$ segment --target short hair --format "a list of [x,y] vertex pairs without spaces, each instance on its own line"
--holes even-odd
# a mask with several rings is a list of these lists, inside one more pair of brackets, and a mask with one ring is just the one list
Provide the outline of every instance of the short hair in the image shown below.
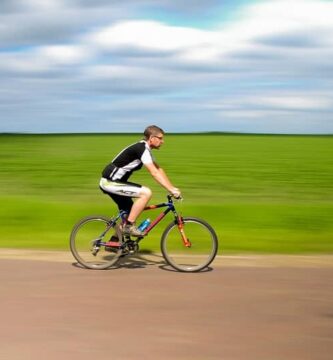
[[161,133],[162,134],[166,133],[162,129],[155,125],[149,125],[144,131],[144,136],[145,140],[148,140],[151,136],[155,136]]

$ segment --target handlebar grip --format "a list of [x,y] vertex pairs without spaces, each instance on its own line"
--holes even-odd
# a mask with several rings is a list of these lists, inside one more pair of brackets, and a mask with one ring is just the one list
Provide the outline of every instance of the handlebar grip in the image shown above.
[[177,200],[183,200],[183,197],[181,196],[177,197],[172,194],[170,194],[169,193],[168,198],[172,199],[170,198],[173,198]]

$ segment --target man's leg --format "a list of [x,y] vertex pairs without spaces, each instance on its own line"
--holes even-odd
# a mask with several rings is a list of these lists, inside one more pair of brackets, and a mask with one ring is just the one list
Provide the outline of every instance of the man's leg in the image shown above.
[[145,187],[142,187],[139,196],[133,205],[129,215],[126,221],[126,224],[123,229],[123,234],[126,235],[130,235],[139,237],[144,236],[144,233],[138,229],[135,225],[135,222],[138,217],[144,209],[150,199],[152,195],[152,193],[150,189]]
[[143,186],[140,190],[140,195],[134,203],[132,207],[129,215],[127,219],[127,221],[131,223],[135,223],[136,220],[142,212],[148,203],[151,198],[152,195],[152,191],[148,188]]
[[[100,182],[100,186],[102,190],[110,195],[117,204],[119,209],[126,210],[126,212],[130,205],[130,212],[125,224],[123,231],[125,235],[141,236],[145,235],[141,231],[136,228],[135,223],[136,220],[143,210],[149,201],[152,195],[151,189],[134,183],[119,183],[110,181],[106,179],[102,178]],[[133,205],[132,198],[136,198],[137,199]]]

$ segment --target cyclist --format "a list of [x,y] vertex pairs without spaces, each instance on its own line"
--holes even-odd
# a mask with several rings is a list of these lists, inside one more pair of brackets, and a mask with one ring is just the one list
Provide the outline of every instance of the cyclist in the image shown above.
[[[115,202],[120,210],[126,211],[128,215],[123,231],[123,235],[141,236],[145,235],[135,225],[136,220],[144,209],[152,195],[152,191],[148,187],[127,181],[133,172],[139,170],[144,165],[156,181],[177,199],[181,196],[181,191],[171,183],[163,169],[156,163],[152,155],[151,150],[160,148],[164,142],[164,131],[156,125],[150,125],[144,131],[144,139],[123,149],[105,168],[102,173],[102,177],[100,181],[100,187],[102,191],[110,196]],[[133,204],[132,198],[138,198]]]

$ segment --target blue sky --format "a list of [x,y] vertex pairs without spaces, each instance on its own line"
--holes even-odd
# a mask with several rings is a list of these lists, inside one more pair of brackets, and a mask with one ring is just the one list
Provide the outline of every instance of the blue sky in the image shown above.
[[170,132],[225,131],[233,132],[322,134],[333,133],[333,0],[268,0],[264,1],[226,0],[51,0],[1,0],[0,6],[0,132],[52,133],[57,132],[139,132],[147,125],[156,124]]

